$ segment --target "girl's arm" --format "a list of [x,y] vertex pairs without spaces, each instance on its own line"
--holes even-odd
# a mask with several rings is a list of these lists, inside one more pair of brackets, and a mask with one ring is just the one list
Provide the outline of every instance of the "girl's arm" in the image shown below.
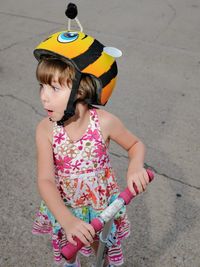
[[117,117],[107,112],[103,111],[101,117],[101,121],[104,131],[104,136],[105,140],[110,139],[114,141],[118,144],[128,152],[129,162],[127,174],[127,184],[130,191],[134,194],[136,194],[135,189],[134,191],[133,183],[135,183],[139,192],[145,191],[146,186],[149,182],[149,179],[145,169],[144,168],[145,146],[136,136],[129,131]]
[[47,206],[52,213],[65,231],[67,236],[68,241],[75,245],[77,243],[73,240],[73,236],[77,236],[83,243],[88,245],[89,243],[93,242],[93,236],[95,235],[93,227],[72,215],[65,205],[57,189],[55,182],[54,170],[53,155],[51,140],[52,124],[47,119],[43,119],[38,125],[36,131],[37,162],[38,189],[42,198],[45,202]]

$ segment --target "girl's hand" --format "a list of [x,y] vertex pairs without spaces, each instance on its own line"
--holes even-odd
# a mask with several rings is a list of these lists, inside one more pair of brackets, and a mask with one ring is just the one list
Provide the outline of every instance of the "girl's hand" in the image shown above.
[[[133,171],[127,178],[127,184],[130,191],[135,195],[144,191],[145,191],[146,187],[149,182],[149,178],[147,173],[145,169],[143,168]],[[134,183],[136,187],[136,189],[134,189],[134,188]]]
[[63,227],[66,234],[67,240],[71,243],[76,246],[76,241],[72,238],[77,237],[83,243],[87,246],[88,246],[94,241],[93,239],[95,235],[95,231],[93,227],[89,224],[72,215],[68,221],[67,219],[66,225]]

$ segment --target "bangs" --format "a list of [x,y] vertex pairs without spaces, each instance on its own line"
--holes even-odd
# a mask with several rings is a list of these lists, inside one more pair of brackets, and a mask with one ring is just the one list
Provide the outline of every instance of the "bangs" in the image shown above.
[[54,59],[42,59],[39,63],[36,70],[36,77],[39,82],[43,84],[47,84],[51,86],[52,82],[58,81],[61,85],[65,83],[66,81],[70,79],[71,80],[73,79],[75,75],[75,71],[73,66],[69,63],[66,63],[60,60]]

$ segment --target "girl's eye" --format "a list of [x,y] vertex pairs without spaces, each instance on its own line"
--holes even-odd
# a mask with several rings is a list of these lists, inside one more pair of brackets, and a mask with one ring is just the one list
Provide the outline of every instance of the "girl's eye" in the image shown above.
[[52,86],[52,89],[57,92],[58,90],[59,92],[59,88],[57,87]]
[[39,90],[40,92],[43,88],[43,84],[39,84]]

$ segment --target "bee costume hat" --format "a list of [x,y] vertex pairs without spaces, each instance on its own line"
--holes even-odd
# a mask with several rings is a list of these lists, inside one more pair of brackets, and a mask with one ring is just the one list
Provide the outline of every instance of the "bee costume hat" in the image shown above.
[[[65,62],[71,62],[75,69],[75,77],[72,82],[72,87],[69,99],[63,118],[57,122],[60,126],[67,120],[75,114],[76,102],[75,100],[81,79],[83,74],[89,75],[95,81],[96,87],[96,96],[92,99],[87,100],[89,104],[100,105],[105,105],[112,93],[116,82],[117,72],[117,66],[115,58],[121,56],[121,51],[113,47],[106,47],[101,43],[92,37],[82,32],[82,27],[76,16],[78,13],[76,5],[70,2],[65,13],[68,18],[68,30],[66,31],[57,32],[48,37],[35,48],[34,55],[38,61],[42,60],[44,58],[53,58],[59,59]],[[71,20],[75,19],[81,31],[73,31],[70,29],[71,25]]]

